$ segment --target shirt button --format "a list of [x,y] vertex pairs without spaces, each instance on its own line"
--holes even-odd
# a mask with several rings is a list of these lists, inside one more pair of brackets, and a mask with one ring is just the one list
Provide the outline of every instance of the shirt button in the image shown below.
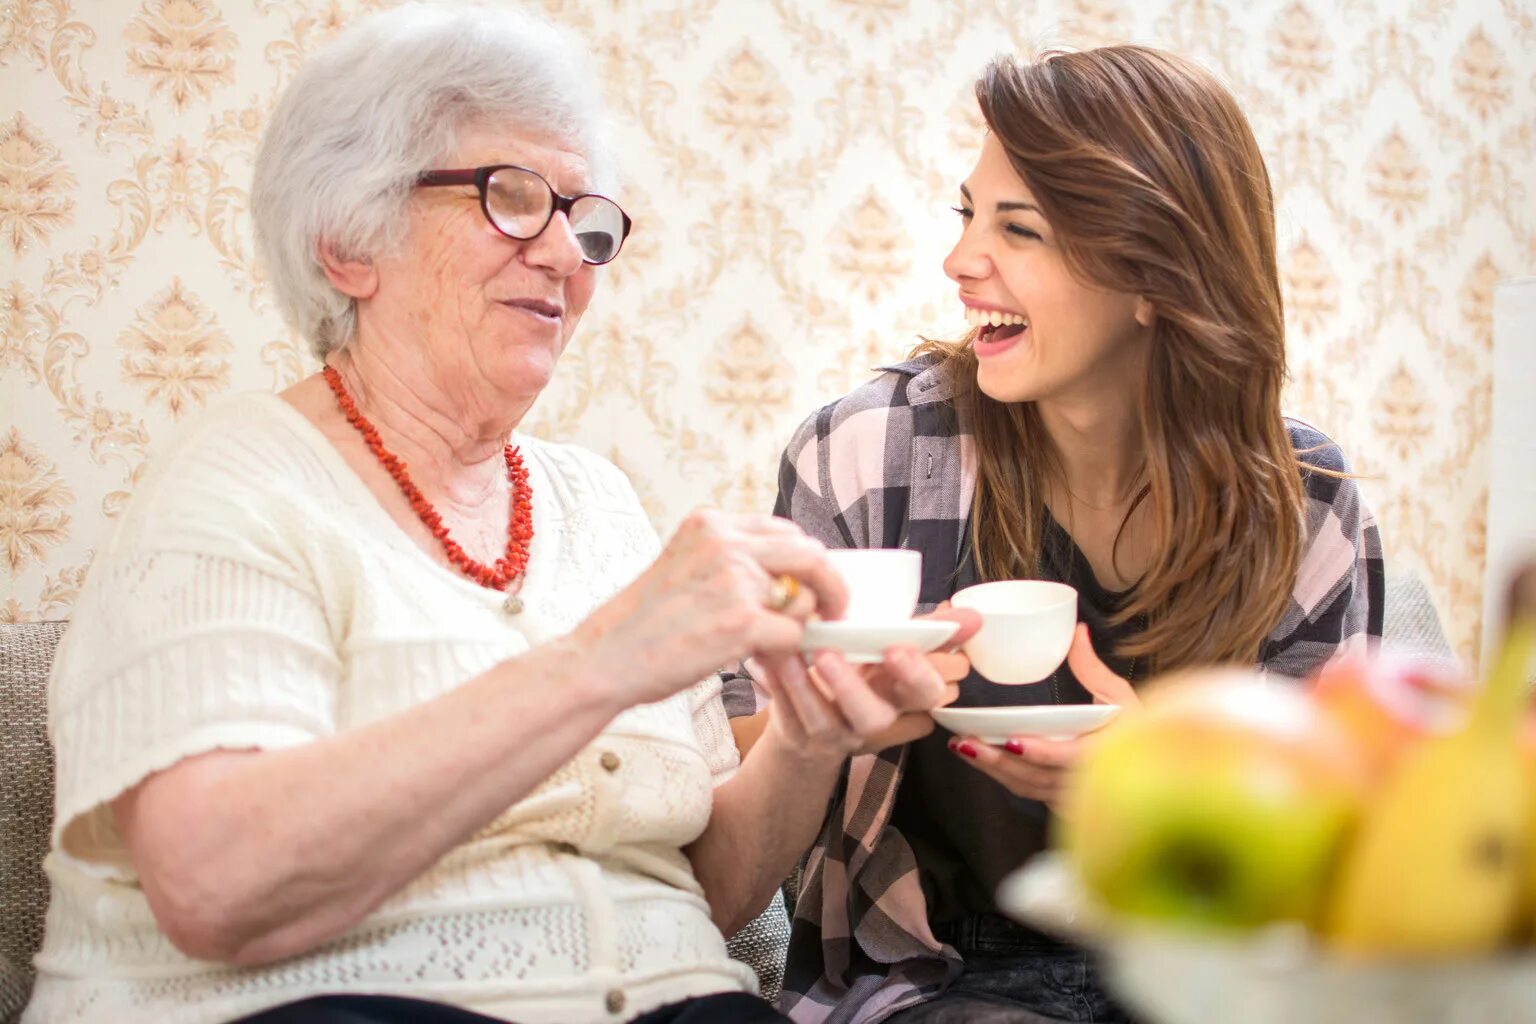
[[605,751],[601,756],[599,762],[602,768],[610,773],[615,772],[620,768],[622,762],[620,756],[611,751]]
[[626,998],[623,992],[617,989],[613,989],[608,991],[605,996],[605,1007],[609,1014],[618,1014],[622,1012],[626,1004]]

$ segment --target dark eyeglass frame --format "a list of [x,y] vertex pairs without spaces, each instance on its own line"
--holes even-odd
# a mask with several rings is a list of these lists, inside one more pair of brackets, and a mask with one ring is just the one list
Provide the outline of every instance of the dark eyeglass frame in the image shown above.
[[[615,259],[632,229],[632,218],[610,197],[597,193],[583,193],[571,196],[562,195],[538,172],[519,165],[501,164],[465,169],[436,169],[422,172],[416,180],[417,187],[432,187],[473,185],[478,190],[482,212],[488,223],[503,236],[517,240],[528,241],[538,237],[548,226],[556,212],[563,212],[569,220],[574,204],[584,198],[602,199],[612,204],[619,212],[622,219],[622,230],[612,255],[605,260],[588,259],[583,249],[583,262],[592,265],[603,265]],[[514,170],[531,176],[543,184],[551,196],[551,205],[545,221],[536,231],[526,236],[512,235],[498,224],[489,209],[488,188],[491,178],[497,171]]]

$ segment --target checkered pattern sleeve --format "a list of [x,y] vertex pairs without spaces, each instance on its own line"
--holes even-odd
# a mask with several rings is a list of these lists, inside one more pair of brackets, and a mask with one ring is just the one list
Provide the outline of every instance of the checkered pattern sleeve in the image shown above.
[[828,405],[806,419],[795,432],[781,457],[778,477],[779,489],[773,514],[792,520],[808,534],[831,547],[864,547],[864,525],[858,517],[851,517],[838,507],[832,481],[829,459],[837,414],[837,405]]
[[1382,636],[1384,604],[1384,565],[1377,523],[1363,499],[1341,451],[1326,435],[1299,421],[1288,421],[1292,444],[1306,468],[1303,473],[1307,537],[1291,599],[1281,621],[1263,647],[1260,661],[1267,672],[1301,679],[1335,654],[1374,644]]

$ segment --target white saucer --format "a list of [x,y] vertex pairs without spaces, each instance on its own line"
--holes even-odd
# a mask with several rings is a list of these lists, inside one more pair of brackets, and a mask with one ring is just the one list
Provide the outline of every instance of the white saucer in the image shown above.
[[1111,720],[1120,710],[1118,705],[1091,704],[979,708],[936,708],[930,712],[935,722],[957,735],[973,736],[990,745],[1002,745],[1014,737],[1031,736],[1055,739],[1069,739],[1096,729]]
[[799,648],[806,653],[829,648],[841,651],[850,662],[862,664],[880,663],[883,659],[885,650],[894,645],[909,645],[923,652],[931,651],[946,642],[959,628],[959,622],[931,619],[914,619],[890,624],[876,624],[833,620],[807,622]]

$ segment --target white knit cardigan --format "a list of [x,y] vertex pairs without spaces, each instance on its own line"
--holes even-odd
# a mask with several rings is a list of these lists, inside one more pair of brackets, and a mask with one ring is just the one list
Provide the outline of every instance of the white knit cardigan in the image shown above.
[[623,473],[588,451],[519,436],[533,488],[535,532],[519,616],[508,615],[497,596],[440,566],[409,540],[316,428],[276,395],[241,395],[227,400],[184,430],[143,481],[110,542],[97,555],[57,660],[50,688],[50,727],[58,758],[56,820],[48,870],[53,894],[36,988],[24,1024],[211,1024],[317,993],[384,992],[444,1001],[524,1023],[616,1021],[681,997],[755,987],[752,971],[728,957],[682,848],[701,833],[710,815],[712,789],[738,762],[716,683],[702,683],[665,702],[630,709],[551,777],[343,936],[298,958],[250,970],[197,961],[178,952],[157,929],[106,804],[149,774],[210,749],[286,748],[363,725],[441,695],[509,656],[569,630],[655,558],[658,541]]

